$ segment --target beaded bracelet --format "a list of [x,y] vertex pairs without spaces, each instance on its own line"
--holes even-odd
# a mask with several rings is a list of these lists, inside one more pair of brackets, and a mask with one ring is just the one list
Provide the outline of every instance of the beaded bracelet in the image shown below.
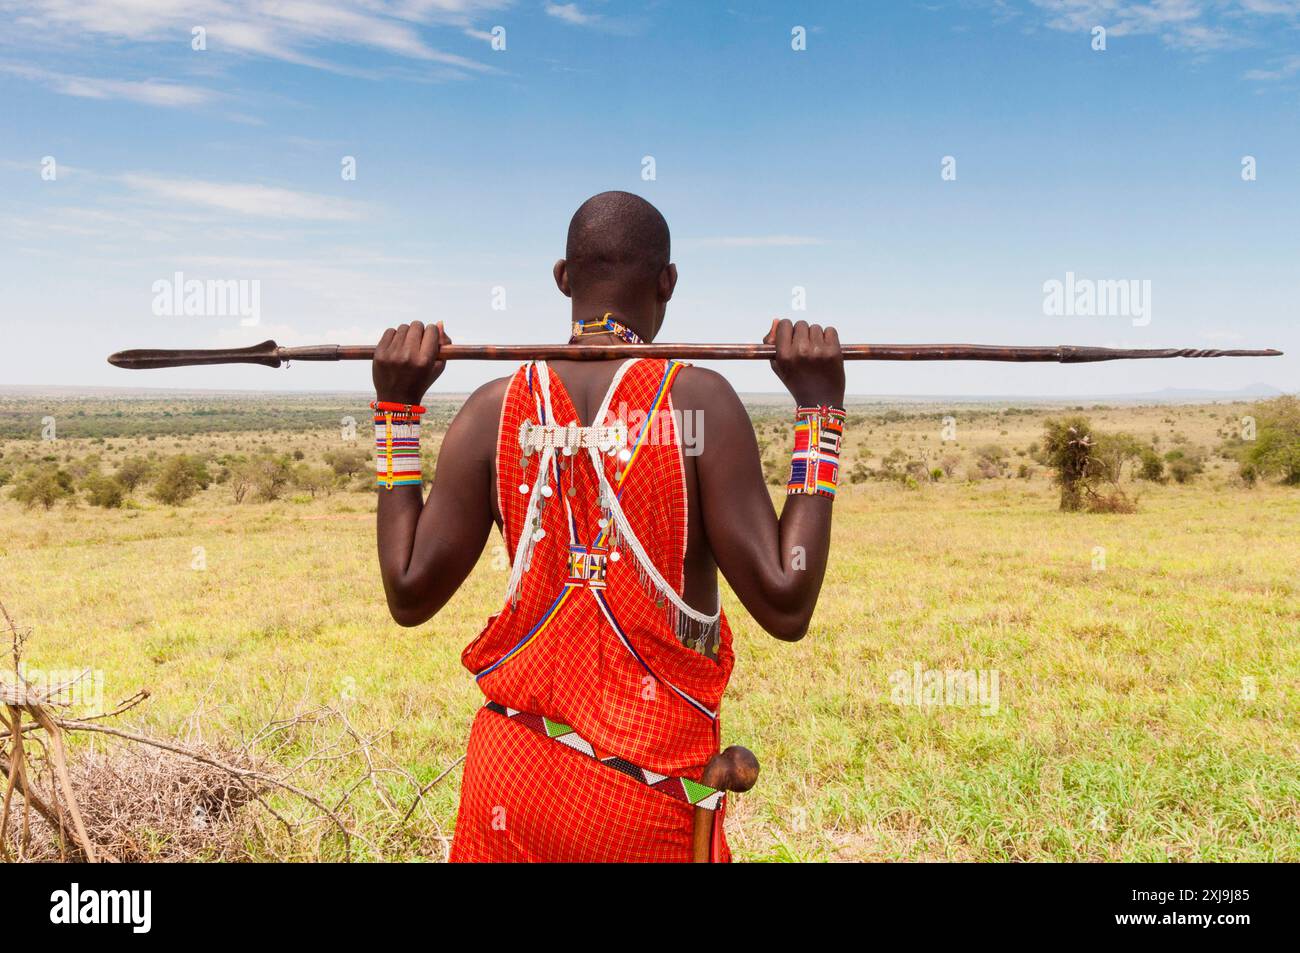
[[423,406],[375,401],[370,404],[376,412],[374,417],[375,434],[376,474],[378,486],[387,489],[397,486],[420,486],[423,482],[420,458],[420,416],[426,411]]
[[369,406],[374,410],[379,411],[390,411],[404,414],[408,416],[413,415],[419,416],[426,412],[426,408],[421,405],[406,404],[394,402],[380,401],[376,400],[371,402]]
[[795,444],[792,456],[790,474],[787,484],[787,494],[821,495],[834,500],[838,481],[840,449],[846,412],[842,407],[824,406],[799,406],[795,412]]

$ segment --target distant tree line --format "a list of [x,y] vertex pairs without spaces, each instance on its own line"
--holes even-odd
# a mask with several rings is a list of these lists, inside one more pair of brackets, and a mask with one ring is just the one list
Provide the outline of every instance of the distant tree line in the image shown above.
[[[36,460],[6,461],[0,453],[0,487],[8,486],[11,498],[30,508],[52,509],[56,504],[81,501],[100,508],[130,507],[141,493],[164,505],[178,506],[213,486],[224,487],[233,503],[276,501],[292,493],[313,499],[344,489],[370,488],[372,460],[369,450],[355,447],[327,451],[317,463],[307,462],[303,451],[213,454],[131,455],[109,470],[96,452],[69,463],[49,454]],[[1136,501],[1124,485],[1136,481],[1188,484],[1206,470],[1207,454],[1179,434],[1168,451],[1126,433],[1102,433],[1081,413],[1045,421],[1043,438],[1018,454],[1032,462],[1016,463],[1005,447],[990,442],[965,455],[955,452],[917,459],[896,447],[872,467],[864,450],[841,474],[841,482],[889,481],[915,488],[927,483],[960,478],[970,481],[1032,477],[1036,465],[1049,470],[1060,489],[1060,506],[1064,511],[1125,512],[1133,510]],[[1234,432],[1219,447],[1219,455],[1238,464],[1238,479],[1247,488],[1265,479],[1300,487],[1300,400],[1286,395],[1255,407],[1253,440]],[[788,424],[759,420],[755,426],[767,482],[783,484],[788,468]],[[890,410],[874,417],[850,415],[850,433],[873,423],[886,426],[903,416]],[[424,466],[426,481],[432,477],[434,456],[429,453]]]
[[[178,454],[164,457],[136,455],[125,458],[114,469],[105,468],[98,453],[61,465],[53,455],[22,465],[15,471],[6,467],[0,457],[0,486],[9,485],[12,498],[30,508],[52,509],[56,504],[83,501],[92,506],[110,509],[131,505],[133,496],[142,492],[159,503],[177,507],[213,485],[226,488],[233,503],[275,501],[295,492],[314,498],[345,489],[368,489],[372,483],[373,456],[362,448],[343,448],[326,452],[320,463],[309,463],[301,449],[292,453],[277,453],[267,450],[246,454],[228,454],[212,457],[202,454]],[[432,474],[431,457],[425,472]]]

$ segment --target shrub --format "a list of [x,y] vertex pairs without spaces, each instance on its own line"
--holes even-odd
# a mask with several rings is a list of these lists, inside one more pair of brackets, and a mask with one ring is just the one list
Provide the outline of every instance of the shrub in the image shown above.
[[1135,501],[1116,488],[1110,492],[1097,494],[1089,498],[1087,507],[1089,512],[1100,513],[1113,513],[1128,514],[1136,511],[1136,505]]
[[1139,459],[1141,464],[1137,474],[1138,478],[1152,482],[1165,482],[1165,466],[1163,460],[1153,447],[1146,447],[1142,449]]
[[788,474],[788,465],[778,460],[773,460],[763,456],[762,463],[765,481],[768,485],[784,485]]
[[65,470],[46,467],[29,467],[22,471],[16,479],[11,494],[14,499],[30,508],[38,504],[48,511],[60,500],[68,499],[74,496],[74,482],[71,475]]
[[320,466],[312,466],[304,463],[299,465],[294,471],[294,482],[297,487],[307,491],[313,500],[318,494],[329,495],[337,486],[338,477],[331,468]]
[[1256,439],[1246,452],[1246,462],[1254,466],[1260,476],[1278,476],[1285,485],[1300,486],[1300,400],[1293,396],[1284,396],[1257,406],[1255,414],[1257,431]]
[[211,478],[203,461],[196,457],[182,454],[169,458],[162,466],[155,479],[151,495],[160,502],[169,505],[180,505],[210,484]]
[[117,508],[121,507],[126,496],[127,490],[124,484],[115,476],[107,476],[101,473],[92,473],[82,481],[82,489],[87,493],[87,501],[93,506],[105,508]]
[[1184,484],[1191,482],[1194,477],[1204,471],[1203,458],[1195,452],[1189,453],[1179,450],[1169,452],[1164,456],[1168,467],[1169,476],[1177,483]]
[[69,462],[67,470],[76,483],[80,483],[93,474],[98,473],[100,469],[101,457],[97,454],[91,454],[83,458]]
[[1044,449],[1044,462],[1055,471],[1054,481],[1061,487],[1060,509],[1067,511],[1078,511],[1084,509],[1084,488],[1093,460],[1093,440],[1090,422],[1081,415],[1060,420],[1050,419],[1045,422]]
[[124,460],[118,468],[115,475],[117,480],[125,487],[127,491],[132,492],[140,485],[148,480],[153,472],[153,464],[149,459],[142,456],[133,456]]
[[1067,511],[1088,510],[1094,512],[1121,513],[1133,512],[1137,507],[1119,486],[1125,463],[1140,453],[1140,445],[1128,434],[1103,434],[1094,430],[1089,420],[1081,415],[1060,420],[1051,419],[1045,422],[1043,461],[1055,471],[1054,480],[1061,489],[1060,509]]
[[220,481],[230,490],[234,504],[239,504],[243,502],[248,492],[252,488],[254,479],[254,464],[243,456],[232,456],[224,459],[224,470]]
[[1142,446],[1137,439],[1123,432],[1112,434],[1095,433],[1093,453],[1097,479],[1117,486],[1123,477],[1125,466],[1141,457]]
[[875,475],[881,479],[901,480],[905,478],[908,459],[906,452],[899,448],[895,448],[881,460],[881,468]]
[[366,470],[371,458],[365,450],[339,450],[329,451],[324,454],[324,461],[338,476],[348,479],[352,478]]
[[995,444],[987,444],[975,450],[975,466],[980,475],[987,479],[997,478],[1003,475],[1008,454],[1005,449]]
[[292,482],[293,474],[289,458],[265,452],[250,460],[252,486],[256,489],[259,499],[269,502],[279,499]]
[[905,482],[918,485],[922,482],[929,482],[931,478],[930,471],[926,463],[914,460],[908,462],[905,467]]

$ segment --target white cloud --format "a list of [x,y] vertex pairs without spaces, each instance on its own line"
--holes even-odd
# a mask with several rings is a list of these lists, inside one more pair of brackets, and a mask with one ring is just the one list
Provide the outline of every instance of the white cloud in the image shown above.
[[136,42],[188,44],[192,28],[203,27],[209,51],[228,50],[324,68],[331,65],[307,52],[334,44],[370,47],[399,57],[438,63],[464,70],[486,72],[493,68],[470,58],[440,51],[427,44],[420,29],[438,26],[470,27],[477,16],[508,6],[511,0],[284,0],[274,3],[249,0],[0,0],[0,10],[12,16],[6,28],[10,42],[22,38],[38,43],[61,37],[84,43],[95,35]]
[[198,105],[210,101],[217,94],[200,87],[152,80],[136,81],[112,80],[67,74],[18,65],[0,65],[0,71],[43,84],[60,93],[76,97],[99,100],[120,99],[151,105],[171,107]]
[[1287,79],[1300,74],[1300,55],[1293,55],[1282,60],[1276,68],[1271,70],[1253,69],[1246,72],[1243,78],[1253,81],[1277,81]]
[[645,27],[647,19],[644,15],[635,14],[614,16],[594,12],[581,8],[577,2],[560,3],[547,1],[542,7],[546,15],[572,25],[592,29],[600,32],[619,35],[632,35],[642,31]]
[[1057,30],[1086,33],[1096,26],[1104,26],[1111,37],[1148,35],[1157,37],[1170,48],[1201,52],[1242,47],[1250,43],[1252,31],[1295,23],[1300,17],[1300,0],[1149,0],[1142,2],[1127,0],[1032,0],[1033,5],[1047,14],[1047,26]]
[[132,190],[166,202],[258,217],[323,221],[352,221],[364,218],[366,207],[359,203],[330,196],[254,184],[212,182],[194,179],[168,178],[143,174],[131,173],[118,177],[120,181]]
[[1284,15],[1289,14],[1293,15],[1300,14],[1300,2],[1296,0],[1240,0],[1241,7],[1247,11],[1252,13]]
[[591,25],[598,21],[599,17],[582,12],[576,3],[555,3],[551,2],[546,4],[545,11],[548,15],[575,25]]

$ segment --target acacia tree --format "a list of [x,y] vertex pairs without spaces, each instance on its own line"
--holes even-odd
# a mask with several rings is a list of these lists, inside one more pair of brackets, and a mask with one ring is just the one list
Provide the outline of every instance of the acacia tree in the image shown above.
[[314,466],[303,463],[294,468],[293,479],[296,486],[308,492],[313,499],[319,494],[329,495],[337,485],[338,477],[331,468],[322,466]]
[[115,475],[117,480],[125,487],[128,492],[132,492],[150,477],[153,471],[153,463],[147,458],[139,455],[129,457],[122,462],[118,468]]
[[1284,484],[1294,486],[1300,485],[1300,399],[1287,395],[1259,405],[1256,411],[1256,439],[1246,452],[1246,462],[1260,474],[1279,476]]
[[345,449],[327,451],[323,457],[324,462],[338,475],[346,479],[350,479],[365,471],[372,458],[365,450]]
[[1060,510],[1075,512],[1084,508],[1084,489],[1090,470],[1094,469],[1094,440],[1090,422],[1083,416],[1074,416],[1060,420],[1050,419],[1045,422],[1043,462],[1055,471],[1054,480],[1061,489]]
[[241,504],[254,483],[254,467],[245,457],[238,457],[228,461],[225,473],[225,482],[231,493],[234,503]]
[[167,505],[178,505],[184,502],[209,485],[211,478],[202,460],[196,457],[182,454],[168,459],[156,476],[152,492],[154,498]]
[[1101,434],[1094,433],[1093,438],[1094,446],[1092,456],[1096,470],[1097,482],[1107,482],[1118,488],[1125,471],[1125,467],[1135,463],[1141,459],[1143,446],[1139,440],[1127,433]]
[[265,502],[271,502],[279,499],[293,481],[293,471],[289,456],[264,452],[259,454],[250,461],[252,469],[252,484],[256,489],[258,498]]
[[66,470],[47,467],[28,467],[20,474],[15,482],[11,492],[14,499],[30,508],[39,505],[48,510],[61,500],[72,498],[75,494],[73,477]]

